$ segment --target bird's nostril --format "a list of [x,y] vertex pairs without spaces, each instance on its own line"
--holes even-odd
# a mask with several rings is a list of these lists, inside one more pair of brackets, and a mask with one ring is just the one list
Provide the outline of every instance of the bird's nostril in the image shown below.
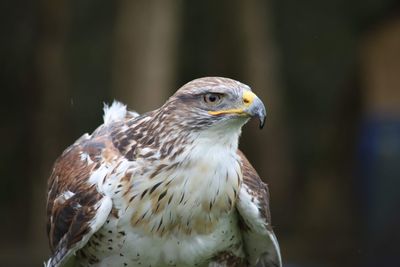
[[250,102],[249,99],[245,98],[244,101],[244,103],[248,104]]

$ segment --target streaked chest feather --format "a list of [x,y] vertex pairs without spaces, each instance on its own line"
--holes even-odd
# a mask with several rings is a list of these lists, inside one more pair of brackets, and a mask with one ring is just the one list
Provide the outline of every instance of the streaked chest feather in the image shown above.
[[181,234],[206,234],[212,231],[221,215],[229,213],[234,208],[235,202],[241,183],[241,177],[240,166],[235,154],[226,151],[222,157],[219,149],[209,149],[205,151],[198,151],[194,149],[189,153],[183,154],[174,161],[167,164],[163,162],[153,166],[153,170],[138,176],[132,175],[130,180],[119,193],[124,195],[120,208],[121,216],[130,220],[130,225],[144,233],[160,235]]
[[[128,252],[130,260],[136,259],[148,263],[152,262],[151,258],[157,259],[152,266],[156,265],[157,261],[174,264],[192,265],[196,263],[200,263],[210,257],[216,252],[240,244],[240,236],[234,207],[241,184],[242,178],[239,160],[233,149],[222,149],[218,147],[205,149],[198,149],[194,147],[170,162],[164,161],[157,162],[150,168],[140,165],[141,160],[134,162],[119,162],[110,175],[101,182],[103,192],[113,197],[114,211],[99,234],[106,236],[104,240],[113,240],[113,244],[108,245],[103,242],[102,248],[105,254],[115,258],[114,245],[124,255]],[[134,255],[143,255],[138,257]]]
[[167,237],[153,236],[143,234],[135,230],[126,231],[124,227],[118,225],[117,221],[112,219],[91,239],[86,247],[78,252],[79,263],[83,266],[149,266],[153,267],[170,266],[182,267],[193,266],[208,266],[208,264],[219,251],[231,251],[240,257],[244,256],[241,243],[242,241],[238,225],[236,212],[222,216],[216,225],[213,232],[203,235],[189,235],[179,236],[171,235]]

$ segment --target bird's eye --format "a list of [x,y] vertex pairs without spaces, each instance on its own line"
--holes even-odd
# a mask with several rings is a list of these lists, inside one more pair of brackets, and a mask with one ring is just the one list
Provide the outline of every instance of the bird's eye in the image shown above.
[[221,99],[222,99],[222,95],[220,94],[212,93],[208,93],[203,96],[204,103],[205,101],[208,104],[215,105],[219,103],[220,103]]

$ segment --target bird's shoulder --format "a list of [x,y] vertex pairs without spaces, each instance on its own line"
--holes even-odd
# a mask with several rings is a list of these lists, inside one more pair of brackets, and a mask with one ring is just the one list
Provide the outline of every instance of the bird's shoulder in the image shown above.
[[252,266],[258,263],[262,266],[281,266],[281,258],[279,245],[272,228],[271,223],[269,196],[268,186],[262,181],[254,168],[242,152],[238,150],[238,154],[241,160],[242,171],[243,179],[237,202],[237,209],[239,216],[239,222],[242,232],[245,253],[249,262]]
[[113,144],[111,139],[107,134],[92,136],[85,134],[63,152],[54,164],[51,175],[48,180],[47,209],[47,232],[52,253],[52,257],[47,266],[56,266],[67,258],[72,253],[83,246],[94,232],[98,230],[103,224],[111,210],[112,206],[112,202],[110,198],[103,195],[98,189],[96,183],[90,181],[93,174],[109,161],[111,161],[119,153]]
[[112,211],[113,197],[102,189],[109,177],[122,161],[134,164],[133,157],[128,160],[129,153],[136,152],[135,145],[143,136],[144,123],[150,116],[142,115],[127,111],[125,106],[119,103],[114,103],[111,107],[105,107],[104,123],[97,128],[91,135],[85,134],[78,139],[61,154],[53,165],[52,172],[48,180],[47,209],[47,232],[52,253],[48,266],[56,266],[67,258],[72,253],[83,247],[93,234],[102,227],[108,216]]

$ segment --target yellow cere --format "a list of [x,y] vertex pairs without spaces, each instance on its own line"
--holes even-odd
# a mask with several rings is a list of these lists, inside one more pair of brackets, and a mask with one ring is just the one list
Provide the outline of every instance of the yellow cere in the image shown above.
[[[215,111],[209,111],[208,113],[212,115],[231,114],[247,115],[243,108],[238,108],[236,109],[231,109]],[[244,91],[242,96],[244,108],[245,108],[249,107],[257,96],[251,91],[245,90],[247,91]]]
[[252,104],[255,98],[257,97],[252,91],[246,90],[245,92],[244,90],[243,97],[243,101],[245,106],[248,107]]

